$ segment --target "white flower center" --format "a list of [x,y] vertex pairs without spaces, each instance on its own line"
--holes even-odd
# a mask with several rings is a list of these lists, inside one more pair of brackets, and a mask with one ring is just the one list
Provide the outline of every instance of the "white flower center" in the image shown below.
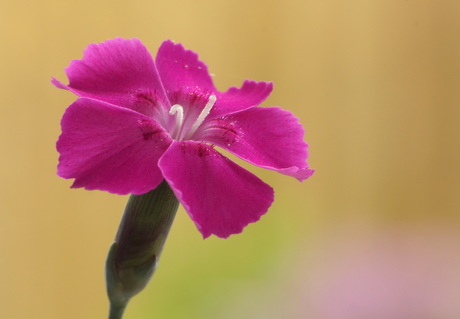
[[209,114],[213,107],[216,101],[216,95],[210,95],[207,103],[195,121],[190,127],[187,132],[183,132],[184,130],[184,107],[178,104],[173,105],[170,110],[169,114],[176,117],[176,121],[174,129],[172,133],[172,137],[177,140],[183,140],[183,139],[187,140],[191,138],[196,131],[204,121]]

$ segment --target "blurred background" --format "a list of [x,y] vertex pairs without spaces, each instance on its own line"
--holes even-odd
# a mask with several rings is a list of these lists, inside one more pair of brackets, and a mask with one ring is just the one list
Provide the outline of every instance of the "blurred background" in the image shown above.
[[204,240],[181,207],[172,229],[158,269],[147,289],[131,301],[124,319],[162,318],[175,319],[237,318],[300,319],[449,319],[460,318],[460,4],[457,0],[348,0],[211,1],[207,0],[135,1],[2,0],[0,8],[0,147],[0,318],[71,319],[106,317],[108,304],[105,292],[104,261],[128,198],[102,192],[70,189],[71,182],[55,176],[58,155],[54,145],[60,133],[60,119],[65,109],[76,97],[50,85],[52,75],[67,84],[64,69],[72,59],[80,59],[85,46],[118,36],[140,38],[154,55],[162,40],[172,39],[199,53],[209,68],[220,91],[248,79],[274,82],[275,90],[264,106],[279,105],[297,115],[306,129],[306,139],[310,145],[310,165],[318,171],[302,184],[291,178],[255,168],[249,168],[276,189],[276,201],[260,222],[248,226],[243,233],[225,240],[214,237]]

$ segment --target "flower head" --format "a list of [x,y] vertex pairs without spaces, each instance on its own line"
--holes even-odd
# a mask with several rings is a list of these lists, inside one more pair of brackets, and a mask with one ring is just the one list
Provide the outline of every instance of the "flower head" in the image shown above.
[[224,238],[241,231],[247,224],[257,221],[268,209],[273,201],[273,189],[258,178],[215,150],[216,145],[255,165],[295,177],[301,181],[311,176],[313,172],[307,165],[307,144],[303,141],[304,129],[292,114],[277,107],[258,107],[271,93],[272,83],[245,81],[240,88],[232,87],[223,93],[216,89],[205,65],[194,52],[186,50],[181,44],[164,41],[154,60],[140,40],[116,38],[99,44],[92,44],[85,50],[83,59],[72,61],[66,72],[70,83],[65,85],[53,78],[52,83],[57,87],[71,91],[79,97],[66,111],[61,122],[62,132],[57,143],[59,154],[58,176],[75,179],[72,187],[83,187],[90,190],[96,189],[118,194],[143,194],[155,188],[165,179],[205,238],[212,234]]

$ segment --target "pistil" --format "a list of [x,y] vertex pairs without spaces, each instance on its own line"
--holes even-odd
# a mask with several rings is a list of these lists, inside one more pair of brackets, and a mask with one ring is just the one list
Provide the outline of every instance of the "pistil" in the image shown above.
[[214,95],[210,95],[207,103],[194,123],[190,129],[187,134],[186,139],[190,139],[209,114],[216,101],[216,96]]
[[184,107],[178,104],[173,105],[170,109],[169,114],[176,117],[176,121],[174,129],[171,135],[174,140],[180,140],[184,139],[186,140],[190,139],[204,121],[209,114],[213,107],[217,99],[215,95],[210,95],[207,103],[195,121],[191,126],[188,132],[183,133],[185,120],[184,115]]
[[181,132],[184,120],[184,110],[182,106],[178,104],[174,104],[171,108],[169,112],[170,115],[176,115],[176,123],[172,136],[174,139],[178,138]]

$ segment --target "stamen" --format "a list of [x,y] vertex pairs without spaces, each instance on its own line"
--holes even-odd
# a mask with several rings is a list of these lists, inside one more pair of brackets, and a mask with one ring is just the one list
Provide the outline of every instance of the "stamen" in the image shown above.
[[191,137],[203,122],[205,119],[209,114],[216,101],[216,96],[214,95],[210,95],[207,103],[192,126],[191,127],[187,134],[186,140],[187,139],[191,138]]
[[172,106],[169,112],[170,115],[176,115],[176,123],[172,137],[175,138],[177,137],[180,130],[181,130],[184,119],[184,110],[182,106],[178,104],[176,104]]

